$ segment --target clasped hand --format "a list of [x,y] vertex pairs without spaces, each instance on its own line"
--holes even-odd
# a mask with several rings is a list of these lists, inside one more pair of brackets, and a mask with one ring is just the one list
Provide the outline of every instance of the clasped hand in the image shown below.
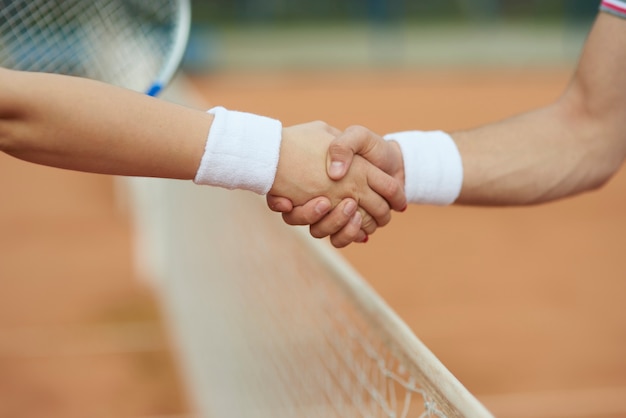
[[333,246],[340,248],[354,242],[366,242],[369,236],[379,227],[386,225],[391,220],[391,210],[403,211],[407,205],[404,189],[404,169],[401,151],[395,142],[387,141],[363,127],[353,126],[342,132],[325,123],[317,121],[284,128],[276,179],[267,197],[269,209],[281,213],[285,222],[291,225],[309,225],[311,235],[317,238],[329,237]]

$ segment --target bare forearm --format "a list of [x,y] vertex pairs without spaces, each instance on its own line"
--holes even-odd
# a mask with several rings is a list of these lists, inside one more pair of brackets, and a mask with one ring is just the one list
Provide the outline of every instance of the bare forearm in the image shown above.
[[514,205],[538,203],[573,195],[600,187],[620,168],[626,154],[626,137],[621,126],[626,118],[626,79],[622,66],[626,61],[624,38],[626,34],[626,22],[614,17],[601,14],[590,36],[573,80],[564,95],[553,104],[516,117],[465,132],[457,132],[452,134],[462,156],[464,167],[464,179],[462,191],[457,203],[481,205]]
[[559,103],[517,117],[469,131],[452,134],[463,158],[464,170],[463,186],[457,203],[480,205],[514,205],[540,203],[579,193],[600,186],[608,179],[620,161],[614,161],[610,153],[593,139],[602,132],[593,122],[568,115],[568,111]]
[[[342,182],[332,182],[325,174],[326,148],[333,137],[333,129],[320,122],[283,129],[279,121],[257,115],[217,107],[207,112],[188,108],[94,81],[58,75],[17,72],[0,69],[0,151],[30,162],[73,170],[116,175],[190,179],[199,184],[235,189],[242,189],[264,194],[270,190],[300,203],[319,195],[327,196],[335,205],[344,197],[353,197],[375,222],[370,230],[389,221],[389,205],[370,185],[388,184],[394,186],[398,183],[385,173],[360,161],[356,174]],[[388,187],[392,203],[402,207],[406,204],[401,187]],[[287,133],[285,143],[281,146],[283,133]]]
[[201,111],[187,108],[115,87],[88,80],[45,74],[22,73],[0,69],[0,85],[4,95],[0,100],[0,149],[18,158],[35,163],[76,170],[109,174],[192,179],[197,170],[213,117]]

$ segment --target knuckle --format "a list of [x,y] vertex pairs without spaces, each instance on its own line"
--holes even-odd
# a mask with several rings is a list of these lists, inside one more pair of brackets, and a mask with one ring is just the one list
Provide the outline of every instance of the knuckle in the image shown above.
[[332,230],[333,231],[337,231],[341,229],[341,228],[350,220],[346,217],[341,216],[331,220]]
[[309,214],[301,208],[295,208],[291,212],[287,212],[282,214],[283,220],[289,225],[307,225],[313,223],[309,218]]
[[390,212],[387,212],[387,213],[377,219],[377,225],[380,227],[387,225],[391,220],[391,216]]
[[395,179],[391,178],[388,183],[385,189],[386,196],[385,197],[389,205],[390,209],[401,210],[406,206],[406,198],[403,186]]
[[383,218],[389,216],[390,211],[390,207],[388,203],[384,200],[381,200],[377,205],[372,208],[371,215],[378,221],[379,218]]
[[361,136],[366,135],[368,130],[364,126],[360,125],[351,125],[345,130],[356,136]]
[[329,124],[324,121],[320,120],[317,120],[313,122],[313,124],[320,128],[324,130],[328,130],[329,128]]
[[308,225],[313,224],[319,221],[321,216],[315,212],[314,206],[316,201],[307,202],[304,206],[298,206],[294,208],[291,212],[292,220],[300,225]]
[[351,217],[347,215],[341,210],[335,210],[323,220],[323,223],[318,224],[318,233],[324,233],[324,236],[335,234],[339,231],[343,229],[347,225],[348,225]]
[[377,222],[370,215],[366,214],[364,214],[362,218],[361,229],[364,231],[369,235],[373,234],[376,230],[378,226]]
[[328,149],[330,154],[337,155],[344,155],[348,153],[349,153],[349,151],[345,144],[336,140],[335,140],[330,144]]
[[355,241],[358,237],[361,231],[360,226],[353,225],[349,225],[337,233],[331,235],[331,242],[334,247],[338,248],[342,248],[346,246]]
[[318,219],[314,219],[314,215],[312,213],[308,212],[303,212],[300,216],[299,218],[300,224],[304,225],[309,224],[313,224]]
[[387,180],[386,189],[390,196],[394,197],[397,196],[402,192],[400,184],[397,180],[391,177]]

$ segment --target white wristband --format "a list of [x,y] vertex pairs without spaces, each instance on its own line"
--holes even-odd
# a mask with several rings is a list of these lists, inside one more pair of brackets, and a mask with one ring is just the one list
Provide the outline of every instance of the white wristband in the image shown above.
[[395,140],[399,145],[403,155],[405,175],[405,190],[407,199],[410,203],[440,205],[450,205],[459,197],[463,180],[463,169],[461,157],[456,144],[447,133],[440,131],[406,131],[385,135],[385,140]]
[[254,114],[228,110],[222,107],[216,107],[207,111],[215,116],[209,133],[201,163],[194,180],[196,184],[208,185],[222,187],[229,189],[244,189],[260,194],[265,194],[270,190],[275,178],[278,163],[282,133],[282,125],[280,121]]

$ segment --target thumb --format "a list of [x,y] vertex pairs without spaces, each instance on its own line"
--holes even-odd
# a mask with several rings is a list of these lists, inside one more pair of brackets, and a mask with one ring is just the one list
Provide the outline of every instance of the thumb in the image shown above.
[[327,173],[330,178],[334,180],[339,180],[345,176],[352,162],[354,151],[343,139],[344,134],[343,134],[333,140],[329,146],[327,162]]
[[365,127],[359,126],[351,126],[333,140],[329,146],[328,153],[328,162],[327,173],[330,178],[334,180],[339,180],[344,177],[350,167],[355,154],[363,156],[369,160],[368,155],[376,146],[378,137]]

